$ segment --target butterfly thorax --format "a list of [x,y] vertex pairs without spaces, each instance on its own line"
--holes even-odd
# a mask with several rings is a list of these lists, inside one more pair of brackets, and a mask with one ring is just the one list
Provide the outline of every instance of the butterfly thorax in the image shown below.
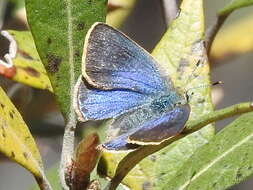
[[150,107],[154,112],[155,113],[162,113],[171,110],[181,102],[184,102],[184,99],[176,93],[172,92],[171,93],[164,95],[160,96],[160,97],[153,100]]

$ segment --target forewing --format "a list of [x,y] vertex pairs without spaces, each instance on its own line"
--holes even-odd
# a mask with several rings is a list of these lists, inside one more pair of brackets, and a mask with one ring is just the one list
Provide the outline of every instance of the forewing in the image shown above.
[[91,120],[98,120],[110,118],[115,118],[127,112],[138,109],[144,105],[151,103],[151,100],[164,94],[170,91],[173,87],[168,79],[163,78],[158,66],[153,58],[143,49],[123,34],[107,25],[102,23],[95,23],[86,36],[83,59],[83,73],[84,81],[79,80],[76,86],[75,97],[75,108],[78,115],[82,121]]
[[127,89],[147,94],[155,94],[171,85],[165,84],[171,81],[162,77],[161,71],[152,56],[122,33],[103,23],[95,23],[86,37],[83,58],[83,70],[82,74],[91,85],[101,89]]

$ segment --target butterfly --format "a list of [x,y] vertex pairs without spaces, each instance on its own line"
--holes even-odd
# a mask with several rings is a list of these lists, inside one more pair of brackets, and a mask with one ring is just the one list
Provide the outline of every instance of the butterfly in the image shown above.
[[123,151],[136,148],[141,145],[158,144],[180,133],[183,129],[190,113],[190,107],[186,98],[177,91],[172,82],[163,69],[151,55],[124,34],[113,28],[103,23],[95,23],[87,33],[84,46],[84,51],[82,59],[82,74],[76,83],[74,95],[74,107],[80,121],[97,120],[112,119],[107,133],[109,137],[107,141],[101,145],[104,150],[111,151]]

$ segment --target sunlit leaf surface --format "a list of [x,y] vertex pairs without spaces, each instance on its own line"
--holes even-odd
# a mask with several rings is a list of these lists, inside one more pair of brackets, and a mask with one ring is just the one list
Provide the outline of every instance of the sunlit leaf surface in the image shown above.
[[14,161],[18,163],[24,167],[36,176],[41,178],[41,173],[43,172],[43,168],[41,158],[39,152],[32,136],[29,130],[18,111],[15,107],[11,102],[0,86],[0,152],[1,152]]
[[242,181],[253,174],[253,148],[252,150],[253,142],[253,115],[251,112],[240,117],[235,121],[230,124],[221,131],[206,145],[202,147],[187,161],[174,178],[164,183],[161,189],[172,190],[194,190],[198,189],[213,190],[224,190],[233,185]]

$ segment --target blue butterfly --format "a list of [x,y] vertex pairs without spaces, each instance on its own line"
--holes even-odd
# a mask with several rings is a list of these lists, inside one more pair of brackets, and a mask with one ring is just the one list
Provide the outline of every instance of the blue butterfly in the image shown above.
[[140,145],[159,144],[165,140],[180,133],[182,131],[190,113],[190,107],[186,98],[178,93],[170,79],[151,55],[122,33],[111,27],[103,23],[95,23],[88,32],[85,41],[83,59],[82,73],[75,87],[75,98],[74,102],[76,112],[80,121],[112,119],[108,132],[109,140],[101,145],[103,148],[109,151],[122,151],[136,148]]

